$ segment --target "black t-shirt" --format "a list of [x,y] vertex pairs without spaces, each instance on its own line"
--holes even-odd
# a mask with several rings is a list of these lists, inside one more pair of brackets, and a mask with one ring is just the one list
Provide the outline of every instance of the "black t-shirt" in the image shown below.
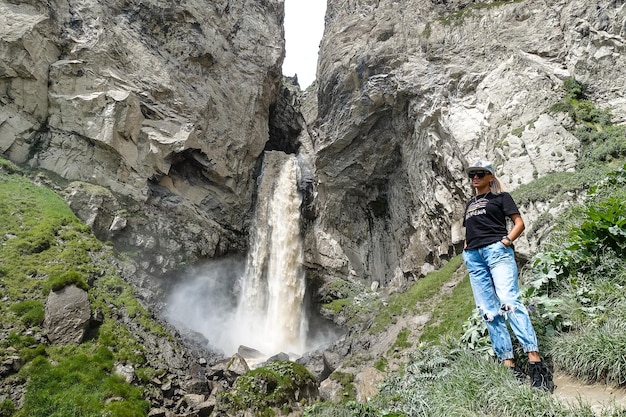
[[508,232],[507,227],[506,218],[514,214],[519,214],[519,210],[509,193],[505,192],[499,194],[489,193],[476,196],[467,203],[463,223],[466,228],[466,249],[477,249],[491,244],[501,240]]

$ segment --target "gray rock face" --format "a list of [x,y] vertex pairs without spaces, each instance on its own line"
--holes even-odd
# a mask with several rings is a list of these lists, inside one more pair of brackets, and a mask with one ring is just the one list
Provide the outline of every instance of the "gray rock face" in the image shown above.
[[91,316],[90,305],[87,292],[73,285],[65,287],[58,291],[51,291],[46,302],[45,309],[44,330],[51,344],[63,345],[64,344],[78,344],[82,342],[86,331],[89,326],[89,321]]
[[[255,164],[267,141],[270,106],[276,101],[282,77],[280,71],[284,53],[282,0],[258,2],[232,1],[171,3],[167,1],[116,1],[47,2],[32,0],[17,3],[0,0],[0,152],[14,161],[53,171],[66,179],[107,188],[112,195],[98,202],[114,217],[103,216],[102,232],[109,232],[125,246],[156,254],[145,259],[148,273],[168,271],[181,262],[240,249],[243,230],[251,204]],[[80,202],[73,188],[73,207],[89,222],[96,221],[94,199]],[[127,211],[120,219],[114,216],[120,205]]]
[[[399,287],[457,252],[463,241],[461,222],[464,204],[472,191],[462,169],[476,159],[490,159],[509,191],[551,172],[573,170],[580,147],[577,139],[566,130],[569,119],[548,109],[563,98],[562,80],[569,75],[590,86],[589,99],[611,106],[616,121],[625,121],[626,105],[623,90],[625,57],[623,53],[626,15],[622,2],[604,1],[439,2],[382,0],[378,1],[330,0],[318,67],[318,108],[315,139],[319,216],[307,237],[307,261],[334,274],[350,275],[366,282],[380,281],[382,287]],[[539,237],[527,236],[517,245],[519,253],[529,256]],[[529,224],[539,216],[532,207],[522,209]]]

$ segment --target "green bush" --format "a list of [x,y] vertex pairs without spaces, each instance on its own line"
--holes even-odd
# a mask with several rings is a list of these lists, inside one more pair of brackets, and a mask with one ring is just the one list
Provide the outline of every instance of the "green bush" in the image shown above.
[[579,100],[584,98],[583,89],[584,91],[583,85],[574,78],[572,77],[566,77],[563,81],[563,85],[566,91],[566,100]]
[[608,247],[615,251],[617,256],[622,256],[626,255],[626,202],[620,198],[613,196],[609,196],[606,200],[596,205],[589,206],[584,213],[586,217],[582,224],[577,228],[572,231],[572,240],[573,244],[570,248],[588,253],[592,256],[601,250]]
[[281,407],[287,404],[300,401],[301,398],[306,398],[306,393],[300,391],[302,387],[317,387],[315,379],[303,365],[288,361],[274,361],[264,366],[248,372],[237,379],[231,391],[225,392],[218,397],[217,411],[223,413],[246,410],[254,412],[258,415],[272,415],[271,407]]

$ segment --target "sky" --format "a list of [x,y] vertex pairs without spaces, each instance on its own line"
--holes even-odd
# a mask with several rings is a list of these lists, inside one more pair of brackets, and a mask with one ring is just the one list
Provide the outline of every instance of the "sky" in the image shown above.
[[284,75],[291,76],[297,74],[300,87],[305,90],[315,79],[319,45],[322,37],[324,26],[324,18],[327,0],[285,0],[285,20],[284,25],[285,29],[286,55],[282,69]]

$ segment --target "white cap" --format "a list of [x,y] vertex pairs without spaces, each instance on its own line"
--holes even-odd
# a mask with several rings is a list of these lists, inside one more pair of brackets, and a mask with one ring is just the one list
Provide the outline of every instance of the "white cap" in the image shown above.
[[466,170],[467,173],[475,171],[479,171],[482,170],[487,171],[493,175],[495,175],[495,170],[491,162],[483,160],[480,160],[469,166]]

